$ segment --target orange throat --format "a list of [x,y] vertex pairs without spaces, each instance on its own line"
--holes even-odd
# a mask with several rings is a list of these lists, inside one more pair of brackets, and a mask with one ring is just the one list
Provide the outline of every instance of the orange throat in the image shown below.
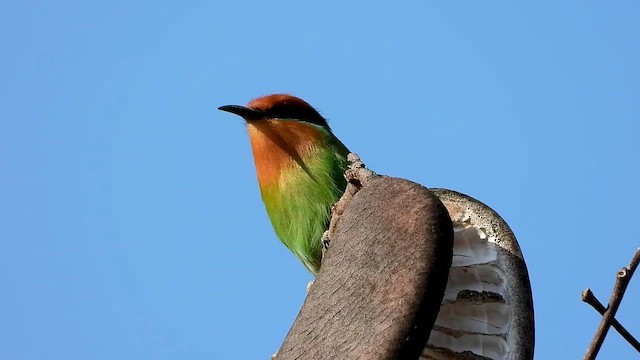
[[323,130],[314,125],[292,120],[261,120],[248,122],[248,130],[259,184],[262,189],[269,188],[277,185],[283,171],[297,164],[302,164],[303,160],[323,138]]

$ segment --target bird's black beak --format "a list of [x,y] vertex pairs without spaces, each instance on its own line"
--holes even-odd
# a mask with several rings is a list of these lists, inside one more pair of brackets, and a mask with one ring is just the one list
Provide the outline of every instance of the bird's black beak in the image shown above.
[[234,105],[224,105],[226,106],[221,106],[217,109],[224,111],[232,113],[242,117],[246,120],[250,120],[259,119],[265,115],[261,112],[244,106]]

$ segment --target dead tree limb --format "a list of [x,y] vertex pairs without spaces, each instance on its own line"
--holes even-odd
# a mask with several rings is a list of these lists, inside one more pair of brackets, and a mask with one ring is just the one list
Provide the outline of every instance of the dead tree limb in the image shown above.
[[[590,289],[587,289],[582,292],[582,301],[592,306],[596,311],[602,315],[605,315],[606,309],[604,306],[597,298]],[[626,340],[640,353],[640,344],[626,329],[623,325],[618,322],[614,317],[612,320],[612,327],[617,330],[620,335]]]
[[330,245],[323,257],[321,270],[309,291],[302,308],[275,358],[280,359],[390,359],[413,360],[463,359],[468,360],[506,359],[532,360],[534,351],[534,327],[533,304],[526,265],[515,236],[501,217],[486,205],[463,194],[444,189],[427,189],[415,183],[402,179],[379,176],[365,169],[357,157],[350,154],[350,166],[345,175],[349,183],[344,195],[334,208],[327,238]]
[[346,197],[349,206],[337,205],[330,229],[330,246],[322,262],[321,270],[310,290],[301,310],[275,358],[279,360],[288,359],[418,359],[427,341],[442,301],[452,257],[453,230],[451,221],[444,205],[426,188],[406,180],[370,174],[364,177],[352,176]]
[[[629,265],[619,270],[616,275],[616,282],[607,308],[603,315],[602,319],[595,335],[583,358],[585,360],[593,360],[597,355],[604,341],[610,326],[612,326],[617,311],[624,295],[626,289],[635,270],[640,262],[640,248],[636,250],[636,251]],[[589,289],[584,291],[590,291]]]

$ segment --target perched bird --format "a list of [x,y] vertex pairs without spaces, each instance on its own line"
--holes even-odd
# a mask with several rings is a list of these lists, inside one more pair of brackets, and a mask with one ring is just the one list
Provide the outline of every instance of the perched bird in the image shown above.
[[253,99],[247,106],[229,105],[219,107],[219,109],[241,116],[247,124],[261,195],[274,230],[281,241],[299,258],[309,271],[315,275],[319,271],[322,254],[322,234],[327,230],[330,219],[331,208],[342,195],[346,187],[346,181],[343,175],[347,167],[347,155],[349,151],[333,133],[327,122],[318,111],[302,99],[287,94],[275,94]]

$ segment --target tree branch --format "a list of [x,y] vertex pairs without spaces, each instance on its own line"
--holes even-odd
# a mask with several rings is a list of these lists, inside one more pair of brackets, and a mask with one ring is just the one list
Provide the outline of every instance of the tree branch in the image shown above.
[[615,286],[609,302],[609,305],[605,312],[595,335],[583,359],[586,360],[593,360],[597,355],[603,343],[609,329],[615,320],[615,316],[631,278],[640,261],[640,248],[638,248],[635,253],[629,265],[620,269],[617,273]]
[[329,232],[330,245],[322,260],[322,266],[292,327],[275,357],[276,360],[306,359],[418,359],[426,344],[441,304],[452,259],[453,231],[451,220],[444,205],[428,189],[406,180],[375,175],[355,166],[352,173],[347,173],[349,185],[342,200],[335,206]]
[[[604,306],[597,298],[589,288],[588,288],[582,292],[582,301],[590,305],[603,316],[607,309]],[[612,325],[624,339],[628,342],[640,353],[640,343],[613,317]]]

